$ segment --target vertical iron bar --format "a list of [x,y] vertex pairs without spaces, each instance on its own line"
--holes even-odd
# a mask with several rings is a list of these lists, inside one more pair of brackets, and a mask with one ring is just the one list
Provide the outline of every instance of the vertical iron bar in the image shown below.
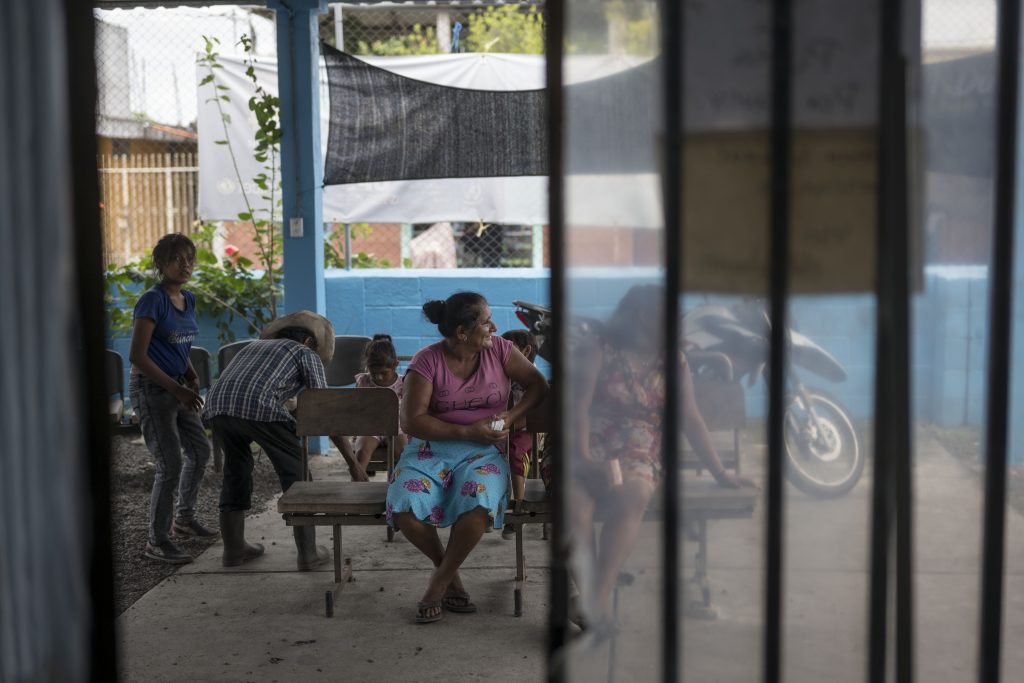
[[891,419],[892,500],[895,525],[895,557],[896,571],[895,594],[895,662],[896,680],[910,683],[913,679],[913,542],[911,398],[910,393],[910,290],[911,262],[909,244],[907,109],[907,71],[909,62],[906,56],[903,5],[903,1],[886,3],[890,15],[883,25],[884,61],[889,65],[882,72],[882,147],[884,158],[879,185],[886,217],[885,232],[888,237],[889,273],[884,281],[890,284],[890,334],[886,347],[890,355],[888,400],[892,403],[886,419]]
[[106,409],[109,392],[105,384],[102,226],[99,211],[100,195],[96,167],[96,133],[93,115],[97,99],[94,17],[88,3],[64,2],[68,96],[67,101],[80,109],[80,115],[69,115],[72,194],[75,222],[73,233],[75,292],[67,295],[77,298],[77,308],[80,314],[81,399],[87,465],[83,470],[89,481],[80,482],[90,495],[82,497],[91,504],[91,543],[88,569],[91,606],[89,680],[94,681],[117,681],[116,657],[113,560],[110,511],[110,428]]
[[679,679],[679,640],[681,628],[679,617],[681,563],[680,556],[679,525],[681,509],[679,468],[680,366],[679,358],[680,318],[679,303],[683,289],[682,270],[683,235],[684,119],[684,3],[670,0],[662,3],[661,33],[663,61],[663,89],[665,144],[665,164],[663,179],[665,273],[664,326],[665,399],[662,435],[662,454],[664,473],[664,517],[662,521],[664,553],[662,617],[662,672],[665,683],[673,683]]
[[998,7],[997,47],[998,55],[998,88],[997,92],[995,196],[992,273],[990,280],[990,309],[988,359],[987,426],[985,438],[985,456],[986,462],[981,621],[979,653],[979,682],[998,682],[1000,675],[1006,495],[1008,411],[1010,370],[1015,211],[1016,166],[1019,155],[1017,133],[1020,45],[1020,0],[1000,0]]
[[893,523],[892,456],[892,403],[888,394],[893,370],[889,344],[892,326],[892,265],[889,258],[888,230],[892,227],[885,183],[887,176],[886,161],[891,159],[886,150],[889,123],[886,108],[892,95],[886,88],[886,71],[891,65],[890,43],[885,25],[893,19],[892,15],[896,3],[883,3],[879,16],[880,51],[879,56],[879,106],[877,167],[878,171],[876,245],[876,261],[878,290],[876,308],[876,352],[874,438],[875,459],[872,498],[871,558],[869,604],[868,680],[872,683],[885,683],[886,677],[889,575],[889,554]]
[[889,586],[892,563],[891,550],[895,546],[895,633],[894,662],[897,681],[911,681],[913,676],[912,529],[912,497],[909,369],[910,271],[907,190],[906,83],[908,61],[905,56],[903,2],[881,3],[880,24],[878,159],[877,270],[878,293],[877,314],[875,405],[875,466],[873,488],[869,655],[869,680],[875,683],[886,681],[889,614]]
[[771,30],[772,39],[770,156],[771,160],[770,195],[770,226],[771,248],[770,281],[770,312],[771,322],[768,430],[768,458],[766,480],[766,565],[765,588],[764,678],[766,683],[778,683],[781,679],[782,662],[783,518],[783,434],[785,410],[785,366],[788,337],[787,307],[790,246],[790,191],[792,4],[789,0],[775,0],[772,5]]
[[[563,349],[567,341],[565,320],[567,315],[565,291],[566,273],[565,243],[567,238],[564,216],[563,140],[564,106],[562,63],[564,49],[565,21],[564,0],[547,0],[542,9],[545,19],[548,163],[549,186],[548,197],[550,236],[550,301],[553,312],[552,329],[557,343],[553,345],[551,363],[554,388],[551,395],[554,424],[562,426],[547,438],[554,438],[555,453],[568,453],[568,438],[563,407],[563,393],[568,385],[568,375],[563,365]],[[568,473],[563,458],[552,458],[552,479],[559,483],[552,492],[553,522],[551,529],[551,595],[550,599],[547,680],[552,683],[559,683],[567,678],[562,654],[567,641],[568,615],[568,518],[565,502],[564,488],[568,486]]]

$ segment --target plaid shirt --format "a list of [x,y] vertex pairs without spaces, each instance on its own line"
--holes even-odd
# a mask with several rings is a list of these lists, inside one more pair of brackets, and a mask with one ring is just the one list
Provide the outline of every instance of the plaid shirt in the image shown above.
[[207,396],[203,417],[207,419],[221,415],[262,422],[294,421],[294,417],[283,407],[283,403],[306,388],[326,388],[327,384],[322,361],[313,350],[293,340],[280,339],[276,340],[257,340],[242,349],[211,388]]

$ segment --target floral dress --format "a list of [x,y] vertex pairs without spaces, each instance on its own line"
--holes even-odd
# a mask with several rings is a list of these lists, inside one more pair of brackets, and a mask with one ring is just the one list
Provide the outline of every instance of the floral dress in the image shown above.
[[602,367],[599,373],[590,414],[590,435],[589,452],[593,459],[606,462],[618,458],[623,480],[640,479],[654,486],[659,483],[662,471],[660,452],[662,413],[665,400],[665,387],[663,362],[660,356],[644,362],[635,356],[606,345]]
[[394,512],[409,511],[420,520],[439,527],[451,526],[463,514],[478,507],[487,509],[491,527],[502,527],[507,495],[507,473],[505,459],[494,446],[462,441],[426,441],[412,437],[393,473],[391,485],[388,490],[386,516],[388,524],[394,526],[392,519]]

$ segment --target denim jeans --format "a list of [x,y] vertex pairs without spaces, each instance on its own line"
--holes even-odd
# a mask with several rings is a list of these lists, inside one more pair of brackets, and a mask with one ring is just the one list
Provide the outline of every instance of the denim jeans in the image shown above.
[[[130,399],[139,416],[141,430],[146,444],[154,459],[156,469],[150,502],[149,543],[157,545],[169,540],[172,516],[183,521],[194,519],[197,495],[210,457],[210,446],[199,414],[185,407],[168,391],[141,375],[132,375],[129,387]],[[175,487],[178,491],[177,509],[173,507]]]

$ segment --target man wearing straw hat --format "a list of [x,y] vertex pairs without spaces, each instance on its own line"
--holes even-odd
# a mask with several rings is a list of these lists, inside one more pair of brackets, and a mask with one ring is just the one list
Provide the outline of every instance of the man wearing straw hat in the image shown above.
[[[295,420],[284,404],[306,388],[326,388],[325,367],[330,363],[334,349],[334,331],[329,319],[309,311],[299,311],[274,320],[262,331],[261,338],[242,349],[209,391],[203,415],[224,445],[224,473],[220,504],[220,525],[224,546],[222,566],[238,566],[264,554],[263,545],[246,543],[244,535],[245,515],[251,506],[253,459],[250,443],[255,442],[266,452],[278,475],[283,492],[302,477],[300,441],[295,432]],[[327,562],[329,555],[324,547],[315,545],[315,527],[295,526],[293,530],[298,553],[297,566],[299,571],[311,570]]]

